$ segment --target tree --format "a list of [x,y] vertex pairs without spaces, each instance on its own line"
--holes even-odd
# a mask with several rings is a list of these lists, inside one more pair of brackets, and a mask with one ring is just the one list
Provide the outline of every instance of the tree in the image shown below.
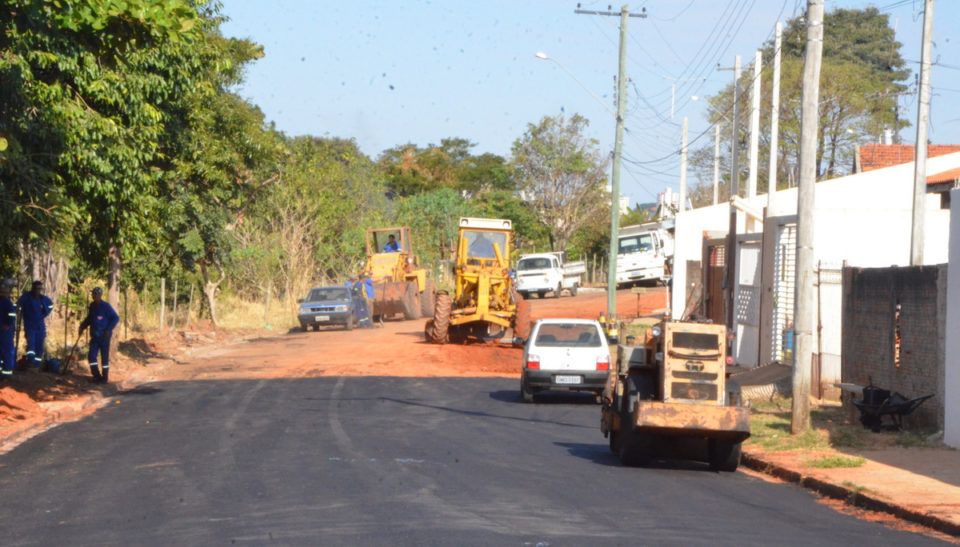
[[402,197],[444,189],[459,191],[465,195],[474,195],[482,191],[512,189],[513,185],[511,170],[505,159],[494,154],[486,153],[476,157],[469,152],[476,144],[461,138],[445,138],[437,145],[430,144],[423,148],[410,144],[398,146],[383,152],[378,160],[392,194]]
[[[851,172],[855,150],[858,144],[876,141],[885,129],[898,130],[910,124],[898,116],[897,98],[906,89],[903,83],[909,75],[887,16],[874,8],[861,9],[837,9],[825,16],[824,54],[821,73],[819,141],[817,178],[830,178]],[[792,186],[797,177],[800,125],[800,96],[805,32],[802,17],[787,22],[783,38],[778,161],[778,187]],[[769,128],[773,46],[772,40],[763,47],[766,68],[762,73],[761,128]],[[692,169],[701,186],[712,185],[713,155],[711,142],[691,154]],[[732,116],[733,85],[708,100],[712,108],[708,118],[713,123],[721,123],[729,127],[727,118]],[[740,151],[746,155],[749,123],[749,108],[740,107]],[[759,165],[767,165],[769,156],[769,136],[761,131]],[[724,199],[729,177],[729,154],[724,155],[721,168],[723,180],[720,199]],[[741,80],[741,105],[747,104],[750,90],[749,79]],[[767,176],[759,176],[758,191],[766,191]],[[740,166],[746,165],[745,156],[740,158]]]
[[419,194],[399,199],[397,203],[396,218],[403,225],[410,226],[417,246],[415,250],[420,256],[421,263],[430,264],[449,259],[455,250],[460,217],[473,216],[474,210],[472,203],[463,199],[459,194],[450,189],[442,189],[432,192]]
[[609,199],[604,189],[607,160],[598,152],[596,140],[586,138],[582,133],[589,121],[576,113],[567,120],[563,114],[556,117],[545,117],[535,124],[529,124],[526,133],[513,143],[511,163],[516,172],[522,197],[530,203],[542,221],[549,229],[551,249],[564,251],[570,238],[585,221]]

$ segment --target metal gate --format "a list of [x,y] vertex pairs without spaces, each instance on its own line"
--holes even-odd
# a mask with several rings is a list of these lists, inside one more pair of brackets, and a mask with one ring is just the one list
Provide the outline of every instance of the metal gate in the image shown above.
[[734,326],[736,335],[734,350],[735,363],[748,366],[758,366],[759,356],[761,279],[762,234],[742,234],[737,236],[736,284],[734,296]]
[[796,288],[796,223],[777,224],[773,254],[773,283],[771,348],[770,361],[793,362],[794,339],[793,335]]
[[726,239],[704,239],[703,262],[704,266],[702,272],[704,280],[703,285],[703,315],[714,323],[719,324],[726,324],[726,311],[724,287],[724,282],[726,266]]

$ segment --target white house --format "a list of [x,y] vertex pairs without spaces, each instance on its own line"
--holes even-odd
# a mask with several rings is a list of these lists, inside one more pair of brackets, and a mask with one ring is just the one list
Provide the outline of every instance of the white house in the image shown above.
[[[859,267],[909,266],[912,214],[914,163],[902,164],[817,183],[815,193],[814,228],[814,265],[819,269],[818,300],[819,322],[822,326],[820,340],[815,334],[813,344],[821,358],[821,384],[840,381],[841,323],[841,281],[839,273],[843,265]],[[762,215],[768,200],[767,194],[743,200],[736,220],[738,239],[734,292],[734,319],[736,338],[733,355],[738,364],[749,367],[789,358],[793,310],[797,188],[775,192],[773,208]],[[689,261],[703,262],[705,238],[725,236],[730,222],[731,204],[726,203],[682,212],[676,218],[672,313],[677,319],[684,314],[693,283],[700,280],[687,279],[687,265]],[[948,261],[950,213],[938,193],[926,195],[924,264],[940,264]],[[927,176],[960,168],[960,152],[927,159]]]

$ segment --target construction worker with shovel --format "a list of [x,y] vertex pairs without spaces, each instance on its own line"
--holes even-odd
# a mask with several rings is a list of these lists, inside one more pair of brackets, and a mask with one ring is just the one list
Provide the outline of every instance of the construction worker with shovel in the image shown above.
[[[89,305],[87,317],[79,325],[78,336],[85,328],[90,327],[90,344],[88,356],[89,365],[94,382],[99,383],[107,383],[109,379],[109,360],[110,340],[113,329],[119,321],[119,317],[110,304],[102,300],[103,289],[95,286],[91,293],[93,301]],[[97,360],[98,352],[101,359],[99,365]]]
[[45,319],[53,309],[53,301],[43,293],[43,281],[36,280],[32,283],[31,290],[23,293],[17,303],[23,322],[27,346],[25,357],[34,368],[39,368],[43,363],[46,332]]

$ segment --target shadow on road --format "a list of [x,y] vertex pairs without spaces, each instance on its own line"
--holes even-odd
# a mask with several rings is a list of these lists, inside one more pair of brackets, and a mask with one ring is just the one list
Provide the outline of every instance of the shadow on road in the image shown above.
[[604,444],[572,443],[560,442],[556,442],[555,445],[567,449],[570,455],[602,465],[617,467],[621,466],[617,457],[611,453],[608,447]]
[[117,392],[116,395],[120,396],[133,395],[152,395],[162,392],[166,390],[153,386],[143,385],[132,389],[122,390]]
[[380,397],[377,399],[399,404],[422,407],[470,416],[481,417],[520,422],[527,423],[546,423],[568,427],[585,428],[593,428],[589,426],[573,423],[517,416],[509,416],[494,414],[488,412],[454,408],[437,405],[428,404],[414,401],[385,397]]
[[[596,405],[594,393],[586,392],[545,392],[534,395],[534,404],[565,404],[588,405]],[[503,390],[491,392],[490,397],[495,400],[503,402],[527,404],[523,402],[518,388],[517,390]]]

